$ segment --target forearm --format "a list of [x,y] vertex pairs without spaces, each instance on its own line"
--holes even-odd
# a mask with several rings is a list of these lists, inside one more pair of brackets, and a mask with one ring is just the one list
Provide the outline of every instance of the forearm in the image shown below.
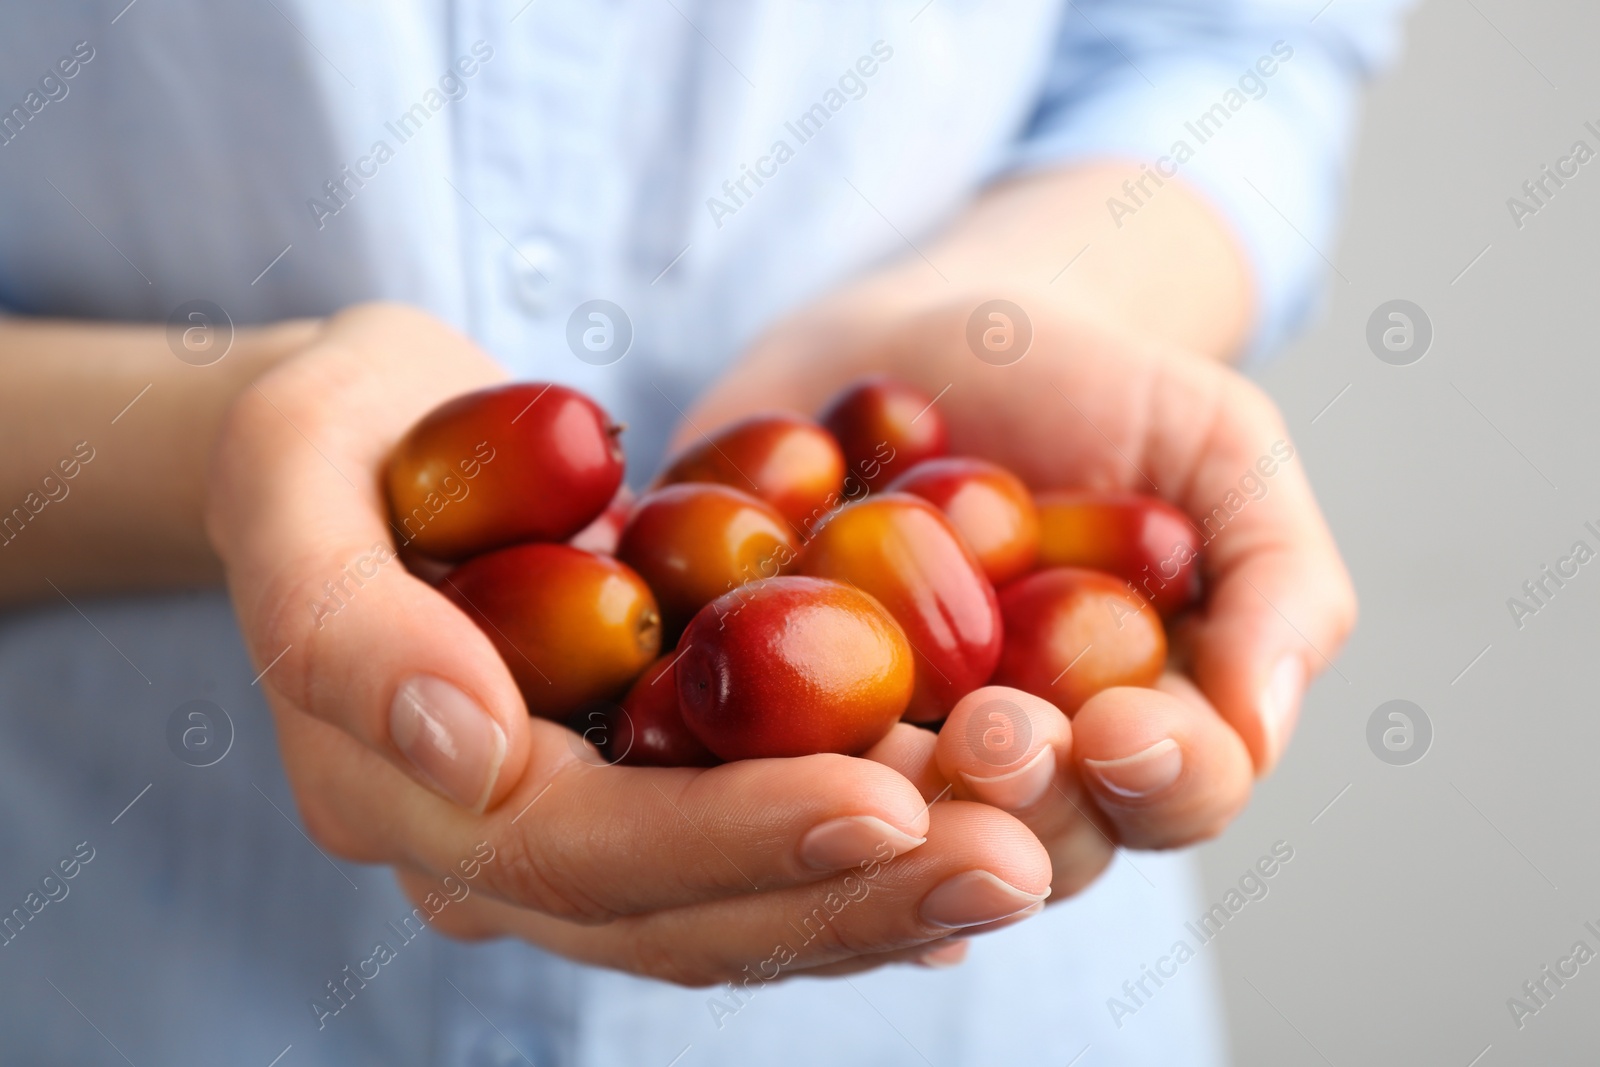
[[902,348],[907,320],[937,309],[941,322],[952,309],[998,298],[1015,301],[1038,324],[1050,319],[1099,322],[1117,334],[1223,360],[1234,358],[1247,339],[1256,299],[1243,252],[1221,217],[1193,191],[1170,180],[1130,224],[1117,228],[1104,204],[1139,169],[1119,162],[1045,172],[996,185],[979,196],[943,233],[882,268],[801,309],[763,335],[697,408],[697,425],[716,424],[742,410],[742,396],[780,397],[798,410],[814,410],[846,382],[868,372],[892,372],[934,390],[984,369],[975,358],[935,369]]
[[1149,197],[1137,217],[1114,222],[1106,204],[1110,197],[1128,198],[1122,183],[1146,178],[1135,164],[1111,162],[1043,173],[997,185],[983,196],[928,254],[956,286],[995,289],[995,296],[1006,296],[1007,286],[1022,295],[1010,297],[1027,309],[1030,301],[1105,320],[1136,335],[1218,358],[1231,359],[1246,342],[1252,311],[1251,279],[1241,249],[1218,213],[1181,181],[1169,181]]
[[317,330],[315,323],[301,322],[238,331],[226,356],[214,365],[196,368],[173,355],[164,326],[0,318],[0,604],[56,595],[52,584],[66,594],[197,585],[219,580],[220,572],[201,525],[204,476],[213,437],[231,400],[269,366],[304,344]]
[[1222,218],[1200,196],[1178,181],[1168,181],[1135,217],[1118,226],[1105,206],[1110,196],[1125,196],[1123,181],[1141,177],[1137,165],[1110,162],[1050,171],[1003,182],[986,191],[941,235],[781,327],[779,332],[832,331],[844,342],[856,325],[895,319],[970,293],[977,300],[999,297],[1039,311],[1055,310],[1098,319],[1129,333],[1221,359],[1232,359],[1244,344],[1253,315],[1254,291],[1244,255]]

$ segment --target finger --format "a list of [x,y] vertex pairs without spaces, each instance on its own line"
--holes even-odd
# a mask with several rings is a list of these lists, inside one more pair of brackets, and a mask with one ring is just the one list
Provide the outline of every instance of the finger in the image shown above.
[[[1330,665],[1354,623],[1356,607],[1351,582],[1310,488],[1302,463],[1275,405],[1256,385],[1217,363],[1078,324],[1041,320],[1031,349],[1046,358],[1022,360],[992,381],[974,379],[956,384],[965,402],[948,404],[952,447],[981,450],[1036,486],[1098,486],[1158,494],[1184,509],[1199,536],[1208,595],[1202,611],[1191,624],[1192,673],[1213,706],[1244,737],[1259,774],[1273,767],[1292,732],[1307,680]],[[960,334],[949,327],[962,319],[933,316],[927,325],[960,360]],[[994,419],[994,410],[1028,411],[1030,403],[1048,405],[1030,418]],[[926,346],[935,342],[925,331],[907,339]]]
[[622,916],[812,882],[872,860],[911,852],[923,843],[929,823],[928,805],[910,783],[892,769],[870,761],[832,754],[780,760],[748,760],[705,769],[612,767],[568,729],[540,719],[530,723],[531,771],[555,768],[546,778],[532,772],[497,810],[477,817],[413,784],[391,766],[366,767],[359,783],[350,782],[346,751],[312,746],[327,738],[303,735],[306,729],[332,730],[302,715],[302,729],[284,734],[295,753],[297,793],[322,810],[305,816],[321,824],[333,842],[357,838],[385,858],[437,876],[448,873],[486,841],[497,857],[485,867],[477,888],[512,904],[591,924]]
[[954,785],[957,796],[990,804],[1015,815],[1034,830],[1055,831],[1060,817],[1058,782],[1070,765],[1073,730],[1065,715],[1050,703],[1034,695],[1004,686],[988,686],[969,693],[954,705],[938,736],[937,757],[940,772]]
[[976,690],[957,702],[938,735],[937,760],[942,776],[952,783],[957,797],[985,803],[1010,813],[1029,827],[1048,850],[1054,873],[1055,898],[1064,900],[1097,878],[1113,858],[1114,846],[1106,831],[1094,822],[1094,804],[1083,797],[1072,766],[1073,726],[1058,708],[1039,697],[1009,687],[991,686]]
[[[1211,361],[1106,334],[1045,323],[1032,347],[1066,354],[1013,375],[951,416],[952,443],[976,441],[1034,486],[1097,486],[1158,494],[1184,510],[1200,539],[1207,599],[1181,636],[1195,678],[1211,704],[1245,739],[1259,774],[1270,770],[1288,743],[1307,681],[1330,664],[1355,622],[1355,601],[1350,579],[1312,493],[1302,463],[1275,405],[1255,384]],[[994,420],[989,413],[998,405],[1019,403],[1019,391],[1073,401],[1068,419]],[[1030,427],[1046,426],[1054,438],[1041,438]]]
[[[1076,400],[1085,422],[1111,446],[1099,460],[1076,460],[1077,469],[1054,473],[1060,484],[1105,484],[1109,473],[1116,488],[1158,493],[1185,510],[1200,540],[1207,595],[1202,610],[1186,623],[1180,641],[1190,658],[1190,670],[1211,704],[1244,738],[1259,774],[1270,770],[1288,743],[1307,681],[1332,662],[1355,620],[1355,600],[1350,580],[1314,498],[1298,455],[1275,405],[1257,386],[1223,366],[1179,353],[1090,338],[1060,370],[1057,389]],[[1049,478],[1051,473],[1034,469],[1031,476]]]
[[808,969],[909,949],[1037,908],[1049,890],[1049,862],[1033,834],[1011,817],[982,805],[951,801],[933,806],[928,845],[907,854],[813,884],[623,918],[602,926],[583,926],[476,896],[471,922],[478,936],[514,934],[568,958],[688,985],[705,985],[749,979],[759,984]]
[[1158,689],[1118,688],[1104,691],[1087,701],[1073,720],[1076,767],[1091,796],[1113,826],[1113,836],[1131,848],[1177,848],[1216,836],[1232,819],[1249,799],[1253,778],[1249,755],[1240,736],[1216,715],[1193,685],[1183,678],[1168,675]]
[[[432,929],[460,940],[484,940],[506,936],[506,919],[519,924],[523,918],[500,901],[490,901],[485,908],[481,899],[471,900],[468,907],[454,908],[445,903],[452,891],[459,897],[465,884],[459,878],[450,887],[437,877],[398,867],[395,873],[401,888],[413,905],[430,918]],[[823,977],[846,976],[869,972],[891,964],[913,964],[931,969],[953,967],[965,961],[970,945],[964,938],[944,937],[902,949],[879,953],[870,953],[844,960],[782,974],[775,980],[782,981],[792,977]],[[1009,919],[995,925],[1011,924]],[[470,887],[464,890],[470,896]]]
[[907,950],[862,956],[846,962],[821,965],[797,972],[796,977],[844,977],[872,971],[892,964],[909,964],[928,969],[943,969],[958,966],[966,960],[971,945],[964,939],[946,938],[930,942]]
[[[1310,489],[1302,464],[1276,409],[1257,388],[1240,377],[1226,376],[1216,384],[1215,418],[1183,483],[1181,503],[1202,535],[1207,597],[1202,613],[1187,623],[1182,639],[1190,660],[1189,668],[1211,705],[1238,731],[1248,747],[1258,773],[1270,771],[1288,744],[1308,681],[1330,665],[1355,623],[1356,605],[1352,583]],[[1174,410],[1192,389],[1174,385],[1166,393]]]
[[939,736],[931,731],[903,721],[896,724],[884,738],[863,754],[862,758],[883,764],[897,771],[917,788],[926,802],[932,803],[949,795],[950,785],[940,772],[935,755]]
[[[283,366],[242,395],[230,414],[216,448],[207,517],[209,533],[228,567],[230,591],[263,686],[289,703],[343,730],[417,779],[466,808],[480,810],[502,799],[524,768],[528,751],[526,710],[509,673],[484,635],[468,618],[398,562],[376,476],[386,453],[413,421],[445,396],[485,384],[500,373],[463,340],[419,313],[410,336],[394,339],[395,365],[373,375],[368,351],[347,352],[336,339]],[[347,312],[329,332],[363,331],[363,344],[380,346],[396,328],[393,309]],[[421,337],[469,354],[427,374],[405,363]]]

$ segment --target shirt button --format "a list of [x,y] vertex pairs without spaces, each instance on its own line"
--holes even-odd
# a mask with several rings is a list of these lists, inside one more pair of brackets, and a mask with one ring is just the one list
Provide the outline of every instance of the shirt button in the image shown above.
[[549,238],[534,237],[517,244],[508,254],[512,294],[518,305],[531,317],[543,317],[551,308],[564,266],[564,258],[560,250]]

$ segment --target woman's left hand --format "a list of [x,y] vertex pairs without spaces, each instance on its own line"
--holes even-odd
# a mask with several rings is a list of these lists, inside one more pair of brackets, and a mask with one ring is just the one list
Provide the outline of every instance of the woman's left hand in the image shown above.
[[[1154,688],[1105,690],[1069,719],[1050,703],[1016,690],[988,686],[961,700],[938,736],[903,723],[867,755],[899,769],[931,799],[941,793],[1002,808],[1032,828],[1053,859],[1055,900],[1081,890],[1110,862],[1116,846],[1170,849],[1220,833],[1247,801],[1254,776],[1270,771],[1288,742],[1306,683],[1335,655],[1354,622],[1355,600],[1350,581],[1271,399],[1230,368],[1199,355],[1133,339],[1106,326],[1039,304],[1031,316],[1032,345],[1016,363],[981,360],[968,345],[968,321],[983,295],[909,313],[873,314],[871,301],[837,301],[830,312],[798,318],[772,332],[705,397],[681,437],[685,441],[757,410],[780,408],[814,412],[837,390],[864,373],[887,372],[918,384],[934,396],[951,432],[951,452],[986,457],[1015,471],[1033,488],[1082,487],[1155,493],[1182,509],[1208,538],[1204,549],[1205,603],[1175,627],[1170,670]],[[1287,452],[1291,459],[1260,466],[1260,459]]]

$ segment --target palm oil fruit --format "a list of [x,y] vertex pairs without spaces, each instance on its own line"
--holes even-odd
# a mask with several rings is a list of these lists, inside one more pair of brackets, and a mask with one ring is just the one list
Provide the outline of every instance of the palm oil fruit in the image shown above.
[[830,497],[836,501],[845,477],[845,460],[836,441],[826,430],[813,421],[792,413],[773,413],[754,416],[724,428],[681,453],[657,479],[658,486],[680,483],[719,483],[763,499],[794,527],[826,509]]
[[914,679],[913,653],[899,625],[873,597],[844,583],[804,577],[781,577],[745,585],[708,604],[692,621],[681,639],[677,676],[679,707],[689,729],[716,755],[726,760],[798,756],[827,752],[859,754],[883,738],[901,716],[912,694]]
[[992,682],[1024,690],[1051,702],[1071,716],[1094,694],[1114,686],[1149,686],[1161,675],[1168,647],[1161,621],[1153,605],[1129,590],[1119,577],[1086,568],[1054,567],[1034,573],[1004,588],[998,595],[1005,628],[1004,648]]
[[846,508],[825,524],[801,556],[800,573],[846,582],[875,597],[900,624],[917,656],[916,689],[905,717],[916,723],[943,720],[958,699],[987,682],[1000,656],[1002,630],[996,594],[977,559],[941,512],[920,497],[897,493],[878,494]]
[[606,725],[607,747],[613,762],[634,766],[682,767],[715,765],[719,760],[687,727],[680,712],[676,672],[676,653],[661,657],[636,680],[621,703],[611,709]]
[[777,577],[797,556],[798,548],[792,529],[770,505],[728,486],[705,483],[684,483],[656,489],[639,500],[621,538],[616,555],[643,577],[654,593],[663,616],[664,643],[672,644],[697,611],[712,600],[747,581]]
[[625,464],[617,427],[598,405],[574,390],[555,384],[517,383],[466,394],[436,408],[415,425],[395,447],[384,474],[390,513],[396,535],[408,549],[436,559],[454,561],[525,541],[558,542],[575,535],[604,510],[621,484]]
[[394,448],[382,478],[400,559],[475,620],[508,666],[532,714],[571,724],[620,763],[644,766],[709,766],[721,760],[864,752],[902,720],[937,724],[964,695],[990,682],[1022,687],[1073,714],[1090,696],[1111,686],[1153,684],[1168,653],[1163,622],[1200,603],[1203,533],[1167,502],[1130,493],[1030,490],[1010,472],[982,458],[948,456],[949,433],[936,396],[887,376],[862,378],[836,394],[816,421],[788,412],[758,414],[726,426],[676,456],[640,500],[624,487],[620,428],[593,401],[560,385],[511,384],[456,397],[423,417]]
[[661,643],[660,617],[654,597],[642,579],[618,560],[563,545],[534,543],[517,546],[473,558],[451,571],[440,590],[478,624],[506,662],[532,714],[561,721],[592,702],[615,699],[656,659]]
[[877,376],[860,380],[832,398],[819,420],[837,439],[845,457],[849,474],[874,490],[882,489],[897,475],[926,460],[944,456],[948,447],[947,428],[933,397],[916,387],[888,376]]
[[1040,526],[1039,567],[1071,566],[1088,567],[1114,574],[1126,580],[1158,609],[1163,618],[1169,618],[1198,603],[1201,596],[1201,537],[1181,510],[1158,498],[1129,492],[1078,491],[1050,491],[1036,497]]
[[635,498],[633,492],[624,484],[618,489],[611,502],[601,514],[567,541],[572,547],[605,555],[615,555],[622,531],[631,513]]
[[1032,495],[1017,476],[990,461],[966,457],[949,457],[930,460],[910,469],[889,485],[889,491],[909,493],[923,498],[939,508],[975,554],[991,582],[998,588],[1034,568],[1039,546],[1039,521]]

